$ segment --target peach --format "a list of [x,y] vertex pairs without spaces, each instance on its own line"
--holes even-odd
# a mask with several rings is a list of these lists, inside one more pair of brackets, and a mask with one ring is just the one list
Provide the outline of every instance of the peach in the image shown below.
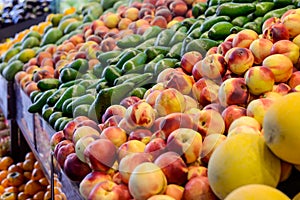
[[105,26],[107,26],[109,28],[113,28],[117,27],[118,24],[120,20],[120,18],[117,14],[111,13],[107,13],[109,14],[105,15],[103,21]]
[[155,111],[152,107],[151,105],[144,101],[140,101],[132,105],[127,109],[125,114],[125,118],[129,124],[140,127],[149,128],[153,125],[155,118]]
[[119,121],[118,126],[119,127],[126,131],[127,135],[128,134],[132,131],[136,129],[137,129],[137,127],[130,124],[130,122],[129,124],[125,118],[123,118]]
[[141,100],[139,97],[133,96],[129,96],[131,97],[127,97],[123,99],[120,103],[120,105],[126,108],[127,108],[135,103],[136,103]]
[[261,38],[254,40],[251,44],[249,48],[251,51],[254,57],[254,64],[261,64],[265,58],[271,54],[271,51],[273,44],[270,40],[264,38]]
[[300,34],[297,35],[297,36],[292,39],[294,40],[292,40],[294,44],[296,44],[300,49]]
[[157,97],[161,92],[161,90],[154,90],[152,91],[147,94],[147,92],[145,93],[144,98],[146,102],[147,103],[153,107],[155,106],[155,102]]
[[281,161],[281,171],[280,182],[286,181],[291,175],[292,173],[293,165],[290,163],[286,162],[282,160]]
[[210,187],[209,183],[208,178],[204,176],[199,176],[201,177],[195,177],[189,180],[185,186],[185,187],[182,200],[183,198],[183,200],[200,199],[198,200],[205,199],[216,200],[218,199],[215,195]]
[[262,135],[262,132],[260,131],[256,128],[252,127],[248,125],[240,125],[242,126],[238,126],[232,129],[228,132],[227,137],[231,137],[238,134],[253,134]]
[[185,109],[185,102],[183,94],[182,94],[177,90],[173,88],[169,88],[164,90],[157,96],[156,101],[154,107],[156,110],[159,116],[165,116],[171,113],[178,112],[183,112]]
[[129,154],[122,158],[120,162],[119,163],[118,169],[123,183],[128,184],[130,177],[131,176],[133,171],[135,168],[136,167],[142,163],[146,162],[150,162],[152,161],[152,157],[150,154],[146,153],[131,153],[133,154]]
[[[68,155],[64,163],[64,167],[63,168],[66,175],[73,181],[77,181],[79,182],[83,180],[85,176],[91,172],[91,168],[85,163],[80,161],[76,155],[76,153],[72,153]],[[79,169],[81,170],[78,170]]]
[[192,97],[188,95],[184,95],[186,106],[184,113],[189,111],[190,109],[199,108],[199,104],[196,99],[195,99]]
[[280,18],[276,17],[272,17],[264,21],[263,25],[262,26],[262,32],[264,32],[264,30],[265,30],[274,24],[279,23],[281,22]]
[[265,67],[270,68],[273,73],[275,77],[275,82],[284,82],[288,80],[291,76],[293,72],[293,64],[291,60],[286,56],[281,54],[273,54],[264,59],[263,63],[261,64]]
[[192,118],[197,126],[197,128],[196,130],[201,134],[203,138],[207,136],[208,135],[215,133],[223,134],[225,130],[225,123],[220,113],[212,109],[205,109],[207,110],[202,110]]
[[136,129],[129,133],[128,140],[138,140],[146,144],[149,142],[151,137],[153,133],[148,129],[144,128],[138,128],[140,129]]
[[177,73],[172,73],[169,78],[165,83],[164,81],[164,87],[167,88],[173,88],[179,91],[180,92],[185,95],[190,94],[192,87],[194,83],[194,78],[182,72],[175,72]]
[[139,15],[139,9],[138,9],[134,7],[130,7],[127,9],[126,10],[124,14],[124,17],[131,20],[132,21],[136,21],[138,19]]
[[221,85],[218,93],[219,103],[224,107],[226,107],[230,105],[238,105],[243,107],[248,104],[249,92],[244,78],[232,78],[225,80]]
[[208,56],[212,54],[217,54],[218,48],[219,47],[214,46],[216,47],[212,47],[206,52],[205,56]]
[[171,11],[174,16],[184,16],[186,13],[188,9],[188,8],[187,4],[183,1],[172,1],[169,6],[170,11]]
[[143,153],[145,149],[146,144],[138,140],[129,140],[121,145],[118,149],[117,155],[119,163],[126,155],[128,155],[134,153]]
[[38,66],[40,66],[41,65],[43,60],[47,58],[53,59],[52,58],[52,54],[48,52],[42,51],[44,52],[40,52],[37,56],[36,61]]
[[85,136],[81,138],[76,142],[75,147],[75,152],[77,156],[82,162],[86,162],[84,154],[84,152],[87,146],[92,142],[100,138],[100,136],[94,135],[89,135]]
[[218,45],[217,50],[216,54],[217,53],[220,54],[224,56],[225,56],[226,52],[232,48],[232,41],[226,41],[222,42],[222,43]]
[[69,143],[69,144],[64,145],[60,147],[57,153],[56,160],[57,158],[57,161],[61,167],[62,168],[64,167],[64,163],[68,155],[72,153],[76,153],[75,152],[74,144],[73,143]]
[[117,147],[121,146],[121,145],[127,141],[127,136],[126,132],[122,128],[115,126],[111,126],[106,128],[101,132],[100,137],[100,138],[104,139],[108,139]]
[[272,91],[275,81],[275,77],[273,73],[270,68],[260,66],[256,66],[251,68],[246,72],[244,76],[246,83],[247,87],[249,88],[249,92],[254,95],[259,95],[267,92]]
[[281,83],[274,85],[272,91],[273,92],[275,92],[279,94],[284,95],[288,94],[291,90],[290,86],[288,84],[284,83]]
[[168,184],[166,188],[165,194],[169,196],[174,198],[176,200],[181,200],[183,195],[184,189],[184,187],[174,184]]
[[221,81],[222,79],[222,78],[227,70],[227,62],[226,62],[224,57],[220,54],[212,54],[210,55],[205,57],[201,62],[199,69],[200,69],[199,71],[201,76],[212,80],[216,80],[216,82]]
[[107,180],[112,180],[111,176],[104,172],[94,171],[92,171],[84,177],[84,179],[80,182],[79,187],[79,191],[83,198],[87,199],[90,193],[94,187],[97,184]]
[[68,40],[71,42],[76,46],[77,44],[84,43],[84,41],[83,34],[78,34],[73,36]]
[[131,22],[133,22],[129,19],[127,18],[123,18],[119,21],[118,25],[118,29],[121,30],[126,30]]
[[299,56],[299,47],[291,41],[287,40],[280,40],[273,44],[271,51],[271,54],[281,54],[286,56],[289,57],[293,64],[296,64],[298,62]]
[[199,60],[198,63],[197,61],[193,67],[192,71],[192,75],[195,81],[197,81],[202,78],[203,78],[200,73],[200,68],[202,64],[201,60],[200,62]]
[[160,138],[154,138],[150,140],[150,142],[146,144],[146,148],[145,146],[144,152],[149,154],[152,155],[154,161],[158,156],[159,156],[164,153],[165,153],[167,149],[166,148],[166,143],[164,139]]
[[101,44],[102,40],[103,39],[96,35],[91,35],[87,37],[86,40],[87,41],[93,41],[97,43],[99,46]]
[[[184,184],[187,180],[187,175],[188,169],[185,163],[179,154],[170,151],[160,155],[155,161],[154,163],[158,166],[159,166],[165,175],[168,183],[171,184],[175,184],[180,185]],[[176,176],[173,175],[176,174]]]
[[164,8],[159,10],[155,13],[155,16],[161,16],[165,18],[168,24],[173,18],[172,14],[170,10],[166,8]]
[[219,85],[213,81],[209,79],[205,78],[202,78],[193,84],[192,91],[193,96],[200,104],[203,107],[211,103],[217,102],[218,101],[218,97]]
[[256,99],[250,102],[247,107],[247,116],[253,117],[255,119],[262,125],[265,114],[269,107],[273,104],[274,100],[273,99],[263,98],[259,98],[261,99]]
[[133,171],[130,177],[128,185],[129,186],[129,190],[134,199],[138,199],[145,200],[150,197],[157,194],[162,194],[166,191],[167,181],[165,175],[159,167],[153,163],[149,162],[144,162],[136,167]]
[[97,130],[89,126],[83,126],[76,128],[73,134],[73,139],[72,139],[75,145],[77,141],[81,138],[85,136],[92,136],[90,135],[100,136],[100,132]]
[[119,199],[119,195],[118,191],[115,191],[114,189],[117,185],[117,184],[110,180],[106,180],[101,182],[97,184],[96,184],[90,192],[88,199],[98,199],[96,198],[102,199],[106,198],[107,199],[114,200],[118,200]]
[[167,26],[168,22],[167,22],[166,18],[165,18],[162,16],[155,16],[153,20],[151,21],[150,25],[153,26],[159,26],[161,28],[167,28]]
[[224,109],[224,107],[223,107],[218,103],[211,103],[209,104],[202,108],[204,109],[201,110],[213,110],[221,114]]
[[173,151],[181,155],[184,161],[189,164],[195,162],[199,157],[201,152],[202,146],[202,138],[201,134],[197,132],[192,129],[184,128],[179,128],[171,133],[167,140],[167,148],[171,151]]
[[246,116],[246,108],[236,105],[230,105],[223,110],[221,114],[224,120],[225,124],[225,132],[227,132],[229,127],[234,120],[242,116]]
[[179,128],[190,128],[190,129],[194,128],[195,125],[191,116],[187,114],[181,113],[171,113],[163,118],[159,125],[159,129],[163,132],[166,138],[168,138],[169,134]]
[[55,133],[51,136],[50,141],[50,146],[52,151],[54,151],[55,146],[60,142],[63,140],[65,140],[64,134],[63,131],[59,131]]
[[250,45],[254,40],[258,39],[258,34],[254,31],[250,29],[246,29],[237,33],[234,37],[232,43],[232,47],[249,48]]
[[240,126],[244,126],[244,125],[252,127],[258,130],[261,130],[261,126],[259,122],[255,119],[253,117],[247,116],[243,116],[233,121],[229,128],[228,132],[229,132],[235,128]]
[[186,53],[181,57],[181,68],[188,74],[192,74],[192,71],[194,66],[198,61],[202,60],[202,54],[198,53],[200,52],[195,51],[191,51]]
[[263,38],[267,39],[274,43],[280,40],[289,40],[290,37],[289,32],[287,28],[284,24],[280,23],[276,23],[267,28],[263,31]]
[[299,33],[300,35],[300,28],[299,24],[300,20],[300,14],[294,13],[296,14],[290,14],[285,17],[282,19],[282,23],[288,30],[290,37],[293,38],[297,36]]
[[146,20],[142,19],[138,19],[135,23],[136,28],[137,28],[141,27],[145,25],[149,25],[149,22]]
[[31,92],[39,90],[39,89],[36,82],[32,81],[31,81],[27,82],[27,83],[24,87],[24,92],[28,95],[26,96],[30,96]]
[[192,165],[188,167],[188,178],[187,176],[188,180],[189,180],[195,177],[202,176],[206,176],[207,178],[207,167],[194,165]]
[[161,195],[154,195],[147,199],[148,200],[174,200],[176,199],[168,195],[164,195],[160,194]]
[[148,8],[141,8],[139,11],[138,17],[140,18],[138,19],[144,19],[145,16],[153,16],[154,18],[154,11],[152,9]]
[[227,66],[229,70],[235,74],[240,75],[244,74],[254,63],[254,57],[252,53],[249,49],[240,47],[236,47],[231,49],[225,54],[225,61],[227,62]]
[[226,138],[226,136],[221,134],[215,133],[213,134],[211,134],[205,137],[202,145],[201,158],[202,161],[206,163],[208,163],[210,158],[214,151]]
[[[84,153],[85,159],[88,164],[93,170],[106,171],[112,167],[117,157],[117,151],[115,146],[110,140],[106,139],[97,139],[89,144],[84,151]],[[101,154],[98,153],[101,152]]]
[[297,72],[293,72],[293,73],[288,81],[288,85],[292,88],[294,88],[298,85],[300,85],[300,71],[295,71]]

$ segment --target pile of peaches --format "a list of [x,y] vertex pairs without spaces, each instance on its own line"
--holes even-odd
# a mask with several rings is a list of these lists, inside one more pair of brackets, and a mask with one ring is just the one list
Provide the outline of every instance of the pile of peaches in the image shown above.
[[20,83],[22,89],[29,95],[33,90],[38,90],[37,83],[40,80],[46,78],[59,78],[60,70],[75,59],[82,58],[88,60],[90,71],[99,61],[96,56],[98,52],[106,52],[118,49],[117,41],[128,35],[135,34],[142,34],[151,26],[158,26],[162,28],[168,28],[176,23],[192,16],[192,5],[199,1],[182,0],[174,1],[159,1],[147,0],[142,3],[140,2],[134,2],[129,6],[122,5],[118,8],[117,13],[109,12],[100,16],[99,19],[95,20],[89,25],[83,27],[82,34],[77,34],[66,40],[60,45],[51,44],[43,51],[24,65],[23,71],[19,72],[15,77],[16,82]]
[[[24,161],[16,163],[14,161],[10,156],[5,156],[0,159],[0,182],[1,180],[0,189],[0,200],[23,200],[27,199],[40,200],[51,200],[51,189],[50,185],[33,153],[29,151],[25,156]],[[55,199],[60,200],[66,200],[66,196],[62,191],[62,185],[56,176],[54,179],[54,187]]]
[[[60,166],[71,180],[78,182],[81,195],[86,199],[145,199],[154,200],[183,199],[187,200],[196,199],[218,199],[211,189],[207,175],[207,165],[215,149],[229,136],[241,133],[247,133],[263,135],[263,119],[265,113],[275,100],[291,92],[299,92],[300,88],[299,57],[300,39],[300,18],[299,9],[293,9],[284,14],[280,19],[275,17],[268,19],[263,25],[263,34],[259,35],[251,30],[244,30],[229,36],[220,45],[209,50],[204,58],[198,52],[188,52],[181,58],[181,68],[173,69],[166,69],[160,73],[154,86],[147,91],[143,99],[135,97],[128,97],[124,99],[117,105],[111,105],[102,116],[101,122],[97,123],[85,117],[78,117],[67,124],[63,130],[54,134],[51,139],[51,146]],[[292,165],[286,163],[281,181],[286,180],[291,173]]]

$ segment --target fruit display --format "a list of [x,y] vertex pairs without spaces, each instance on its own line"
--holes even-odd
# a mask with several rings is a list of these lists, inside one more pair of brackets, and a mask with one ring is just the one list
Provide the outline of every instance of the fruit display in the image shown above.
[[26,0],[19,3],[15,4],[13,3],[15,2],[6,2],[6,3],[3,8],[1,14],[0,23],[0,27],[3,27],[15,24],[31,19],[35,19],[36,17],[50,12],[50,1],[44,0]]
[[54,129],[49,147],[62,171],[71,181],[77,183],[82,199],[155,199],[161,200],[170,199],[182,200],[201,199],[250,199],[253,195],[269,199],[292,199],[299,191],[287,192],[280,187],[299,169],[300,161],[298,151],[299,105],[300,10],[298,1],[270,1],[206,0],[118,1],[102,1],[88,3],[78,10],[73,8],[62,14],[50,14],[47,18],[48,25],[41,33],[32,30],[25,34],[22,39],[2,55],[1,73],[6,80],[13,81],[24,90],[32,102],[28,109],[29,113],[36,113]]
[[[32,152],[28,152],[25,156],[24,161],[16,163],[14,161],[10,156],[4,156],[0,158],[0,178],[1,182],[0,187],[0,198],[3,200],[42,199],[47,200],[51,199],[50,185],[47,178],[45,177],[41,167],[37,160]],[[62,191],[62,185],[57,176],[54,179],[54,183],[55,199],[66,199],[65,195]]]

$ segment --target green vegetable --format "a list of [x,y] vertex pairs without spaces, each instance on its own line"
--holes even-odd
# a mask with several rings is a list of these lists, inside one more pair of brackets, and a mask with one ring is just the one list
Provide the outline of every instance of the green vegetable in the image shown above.
[[55,104],[67,88],[65,87],[63,88],[57,89],[47,100],[47,104],[50,106],[54,106]]
[[255,5],[256,7],[256,9],[254,13],[255,16],[259,17],[263,16],[268,12],[273,9],[274,5],[274,3],[272,2],[260,2]]
[[126,36],[120,40],[119,39],[116,43],[118,47],[123,49],[126,48],[135,47],[142,43],[143,41],[143,37],[141,35],[137,34],[131,34],[127,36]]
[[88,113],[88,117],[93,120],[97,122],[101,122],[101,118],[104,113],[109,106],[115,104],[119,104],[121,100],[123,100],[134,88],[134,83],[128,82],[113,87],[107,88],[100,90],[95,100],[91,106]]
[[166,57],[174,58],[179,59],[180,59],[180,54],[183,43],[181,42],[180,42],[176,44],[172,46],[172,47],[168,53],[167,53]]
[[235,18],[235,17],[244,15],[244,16],[249,14],[255,11],[256,7],[255,8],[255,4],[251,3],[224,3],[217,8],[216,13],[217,16],[225,15],[231,17],[231,18]]
[[62,110],[62,106],[63,102],[70,98],[84,95],[85,93],[85,88],[81,85],[74,85],[66,89],[57,102],[55,103],[54,108],[55,111],[60,111]]
[[211,48],[219,45],[219,41],[218,43],[217,41],[205,38],[201,38],[199,39],[193,40],[186,45],[184,52],[197,51],[201,53],[203,57],[205,56],[207,51]]
[[154,46],[167,46],[169,43],[172,37],[175,33],[175,31],[171,29],[163,29],[165,30],[161,31],[159,35],[157,36]]
[[125,62],[122,68],[122,72],[123,74],[127,73],[141,65],[144,65],[146,63],[147,59],[147,54],[145,52],[141,52],[139,53],[134,57]]
[[96,58],[100,61],[103,66],[107,66],[109,63],[110,65],[109,61],[110,59],[118,57],[121,53],[121,51],[117,50],[113,50],[115,51],[110,51],[101,53],[101,54]]
[[153,46],[155,47],[150,47],[148,48],[144,51],[147,56],[147,60],[151,60],[155,58],[156,56],[161,55],[159,54],[165,55],[170,51],[170,47],[158,46]]
[[153,80],[153,74],[151,73],[142,73],[144,74],[140,74],[134,77],[128,79],[123,83],[121,84],[129,83],[127,82],[133,83],[135,88],[144,86],[150,83],[151,83],[155,82]]
[[200,27],[200,31],[203,33],[207,31],[215,24],[222,21],[230,21],[230,17],[226,16],[215,16],[217,17],[212,17],[204,21],[202,25]]
[[248,22],[251,20],[246,16],[239,16],[235,18],[231,21],[231,23],[232,25],[242,27]]
[[135,77],[139,75],[138,73],[131,73],[129,74],[125,74],[115,79],[114,83],[112,84],[115,85],[119,85],[123,83],[127,80],[131,78]]
[[71,68],[81,73],[85,73],[89,68],[88,60],[80,58],[78,59],[77,59],[73,61],[65,67]]
[[80,73],[76,70],[72,68],[66,67],[65,67],[61,69],[60,72],[59,78],[59,82],[64,83],[80,78]]
[[154,69],[154,75],[157,76],[158,76],[160,72],[167,68],[174,68],[176,63],[178,62],[178,60],[173,58],[165,58],[161,60],[155,64]]
[[207,4],[206,3],[198,2],[200,3],[196,3],[192,8],[192,15],[196,18],[205,13],[205,12],[207,8]]
[[234,26],[229,22],[218,22],[212,26],[208,32],[208,35],[210,39],[215,40],[221,40],[225,39],[229,34],[230,36],[230,29]]
[[77,106],[74,111],[73,113],[73,117],[75,118],[79,116],[88,116],[89,112],[89,110],[91,106],[90,104],[84,104]]
[[205,17],[213,16],[215,14],[218,7],[216,4],[215,6],[211,6],[206,9],[205,14],[204,12]]
[[130,91],[130,96],[135,96],[141,98],[139,99],[143,99],[144,95],[147,90],[148,89],[141,87],[137,87],[139,88],[135,88],[131,93]]
[[276,17],[279,18],[287,11],[291,9],[294,9],[295,7],[294,5],[291,5],[281,8],[273,10],[270,11],[266,13],[263,17],[262,23],[266,20],[272,17]]
[[121,76],[122,72],[120,69],[115,66],[107,66],[104,70],[102,76],[106,80],[109,85],[113,85],[114,80],[119,77]]
[[144,41],[145,41],[151,38],[156,38],[158,35],[162,30],[159,26],[153,26],[149,27],[143,34],[142,37]]
[[119,61],[117,62],[115,66],[120,69],[122,69],[123,66],[125,62],[129,60],[138,54],[141,51],[135,50],[130,50],[128,51],[120,57]]
[[46,91],[52,89],[58,88],[60,84],[59,80],[54,78],[44,78],[46,79],[42,79],[37,82],[37,87],[42,91]]
[[52,90],[48,90],[44,92],[43,93],[41,96],[37,101],[30,105],[29,109],[28,107],[28,112],[33,113],[41,112],[43,107],[46,103],[47,99],[57,90],[55,89],[50,89]]

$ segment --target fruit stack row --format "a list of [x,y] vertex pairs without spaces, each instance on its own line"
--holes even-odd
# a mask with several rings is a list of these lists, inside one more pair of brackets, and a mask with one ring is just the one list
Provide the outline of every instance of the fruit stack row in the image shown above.
[[[293,169],[299,169],[300,162],[299,155],[296,156],[299,125],[296,120],[299,115],[299,67],[300,13],[297,2],[275,0],[271,2],[225,1],[209,1],[205,2],[188,0],[164,1],[145,0],[129,4],[119,1],[109,5],[95,2],[88,4],[81,11],[69,10],[63,14],[52,14],[47,19],[48,26],[43,28],[42,33],[31,30],[22,37],[23,42],[18,42],[2,56],[1,73],[7,80],[16,81],[33,102],[27,111],[40,114],[57,131],[50,140],[51,148],[61,168],[70,179],[78,183],[80,192],[84,199],[218,199],[245,199],[249,195],[258,195],[264,199],[290,199],[275,187],[289,179]],[[281,114],[288,109],[288,115]]]
[[[25,155],[24,161],[16,163],[14,161],[10,156],[4,156],[0,158],[0,182],[1,180],[0,189],[0,198],[3,200],[23,200],[28,199],[41,200],[39,199],[47,200],[51,200],[51,188],[49,183],[43,172],[41,167],[37,160],[32,152],[30,152]],[[58,178],[54,176],[54,187],[55,199],[66,200],[66,196],[62,191],[62,185]]]

